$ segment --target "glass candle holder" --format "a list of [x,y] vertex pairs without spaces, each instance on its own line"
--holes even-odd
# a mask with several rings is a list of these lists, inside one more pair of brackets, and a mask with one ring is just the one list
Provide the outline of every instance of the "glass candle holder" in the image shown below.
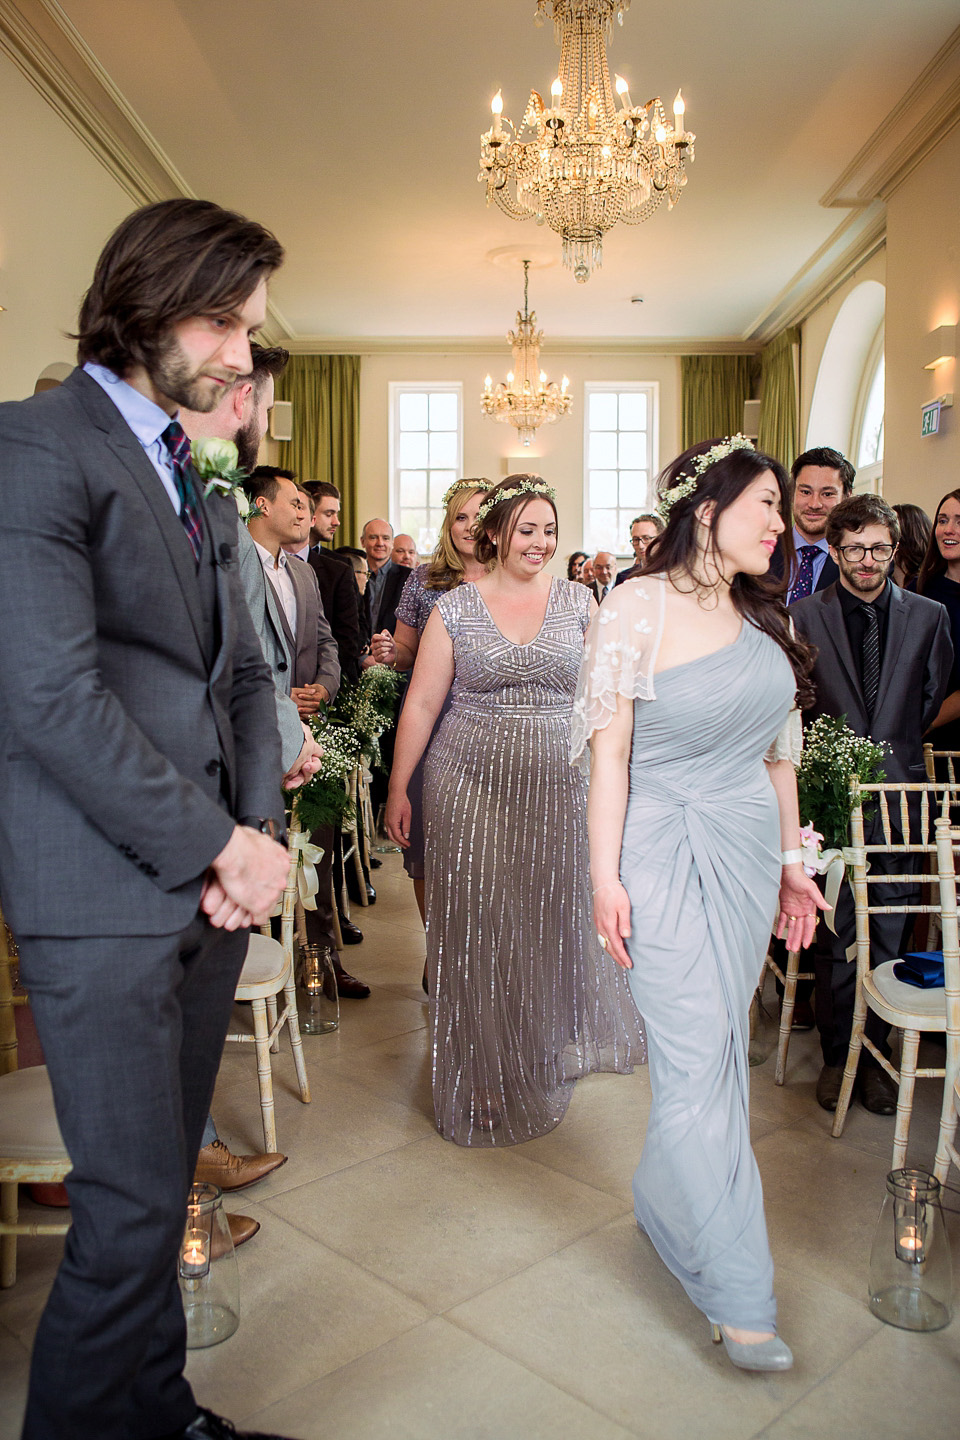
[[303,996],[300,1026],[302,1033],[313,1035],[329,1033],[336,1030],[339,1024],[339,1002],[333,949],[328,945],[308,944],[302,947],[302,992]]
[[921,1169],[900,1169],[889,1173],[871,1252],[869,1293],[871,1311],[887,1324],[913,1331],[934,1331],[945,1327],[952,1318],[952,1265],[940,1202],[940,1185],[936,1178]]
[[193,1183],[189,1192],[186,1223],[179,1259],[179,1280],[187,1329],[187,1349],[205,1348],[220,1343],[235,1332],[239,1324],[239,1272],[227,1217],[222,1208],[222,1191],[214,1185]]

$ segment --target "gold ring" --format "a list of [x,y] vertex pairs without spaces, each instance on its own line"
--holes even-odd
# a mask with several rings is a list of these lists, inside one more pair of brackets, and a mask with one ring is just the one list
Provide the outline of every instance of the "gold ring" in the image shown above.
[[605,936],[598,934],[598,939],[601,949],[606,950],[607,948],[607,940]]

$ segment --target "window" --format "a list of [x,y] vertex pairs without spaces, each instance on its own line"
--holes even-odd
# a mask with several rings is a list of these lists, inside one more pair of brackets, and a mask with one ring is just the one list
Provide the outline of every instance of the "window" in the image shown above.
[[883,461],[884,451],[884,390],[885,376],[884,357],[881,353],[870,383],[860,428],[857,465],[861,467]]
[[587,384],[585,388],[585,440],[584,547],[592,553],[601,548],[625,557],[630,554],[629,524],[637,513],[650,507],[653,477],[657,467],[657,422],[658,384],[625,382],[618,385]]
[[413,536],[421,555],[429,554],[435,544],[444,513],[442,496],[462,472],[462,386],[458,384],[410,384],[394,382],[390,384],[391,430],[391,520],[396,533],[407,533]]

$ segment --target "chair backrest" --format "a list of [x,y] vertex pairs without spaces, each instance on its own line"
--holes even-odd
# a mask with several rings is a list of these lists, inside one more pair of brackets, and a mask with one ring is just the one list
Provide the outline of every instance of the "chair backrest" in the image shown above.
[[[955,993],[960,1001],[960,956],[955,869],[955,848],[960,842],[960,831],[951,827],[950,812],[960,801],[960,784],[888,782],[861,785],[857,779],[851,781],[852,796],[850,866],[855,906],[858,973],[863,974],[870,968],[869,916],[880,914],[925,914],[939,919],[948,998]],[[871,873],[870,858],[877,855],[927,855],[933,858],[926,868],[915,871]],[[890,903],[871,900],[871,886],[898,885],[919,887],[920,899]],[[882,839],[866,842],[864,810],[876,806],[873,829],[878,821]],[[953,1017],[960,1025],[960,1008]]]
[[941,769],[945,774],[946,782],[950,784],[958,783],[958,772],[960,772],[960,751],[936,750],[931,742],[925,742],[923,746],[924,761],[927,778],[932,782],[936,780],[936,760],[942,761]]
[[10,959],[3,916],[0,911],[0,1076],[18,1070],[17,1037],[13,999],[13,988],[10,967]]
[[[287,845],[290,861],[286,883],[279,905],[272,914],[281,918],[281,943],[288,954],[293,955],[293,939],[296,911],[298,904],[298,874],[300,863],[300,852],[296,845],[296,838],[302,831],[294,809],[287,828]],[[267,937],[271,936],[272,932],[269,920],[265,925],[260,927],[260,933]]]

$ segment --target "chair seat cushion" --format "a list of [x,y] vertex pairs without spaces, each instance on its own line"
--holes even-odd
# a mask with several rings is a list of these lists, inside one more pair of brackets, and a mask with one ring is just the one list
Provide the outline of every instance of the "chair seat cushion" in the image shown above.
[[274,940],[256,933],[251,933],[244,963],[236,993],[237,999],[250,999],[277,993],[283,986],[287,970],[287,959],[282,945]]
[[874,968],[866,979],[865,986],[868,995],[874,994],[890,1011],[895,1011],[904,1018],[891,1021],[903,1027],[923,1030],[946,1030],[945,990],[941,988],[923,989],[900,981],[894,974],[894,966],[900,961],[888,961]]
[[65,1161],[69,1166],[69,1160],[56,1118],[51,1086],[46,1066],[35,1066],[0,1077],[0,1159],[50,1162]]

